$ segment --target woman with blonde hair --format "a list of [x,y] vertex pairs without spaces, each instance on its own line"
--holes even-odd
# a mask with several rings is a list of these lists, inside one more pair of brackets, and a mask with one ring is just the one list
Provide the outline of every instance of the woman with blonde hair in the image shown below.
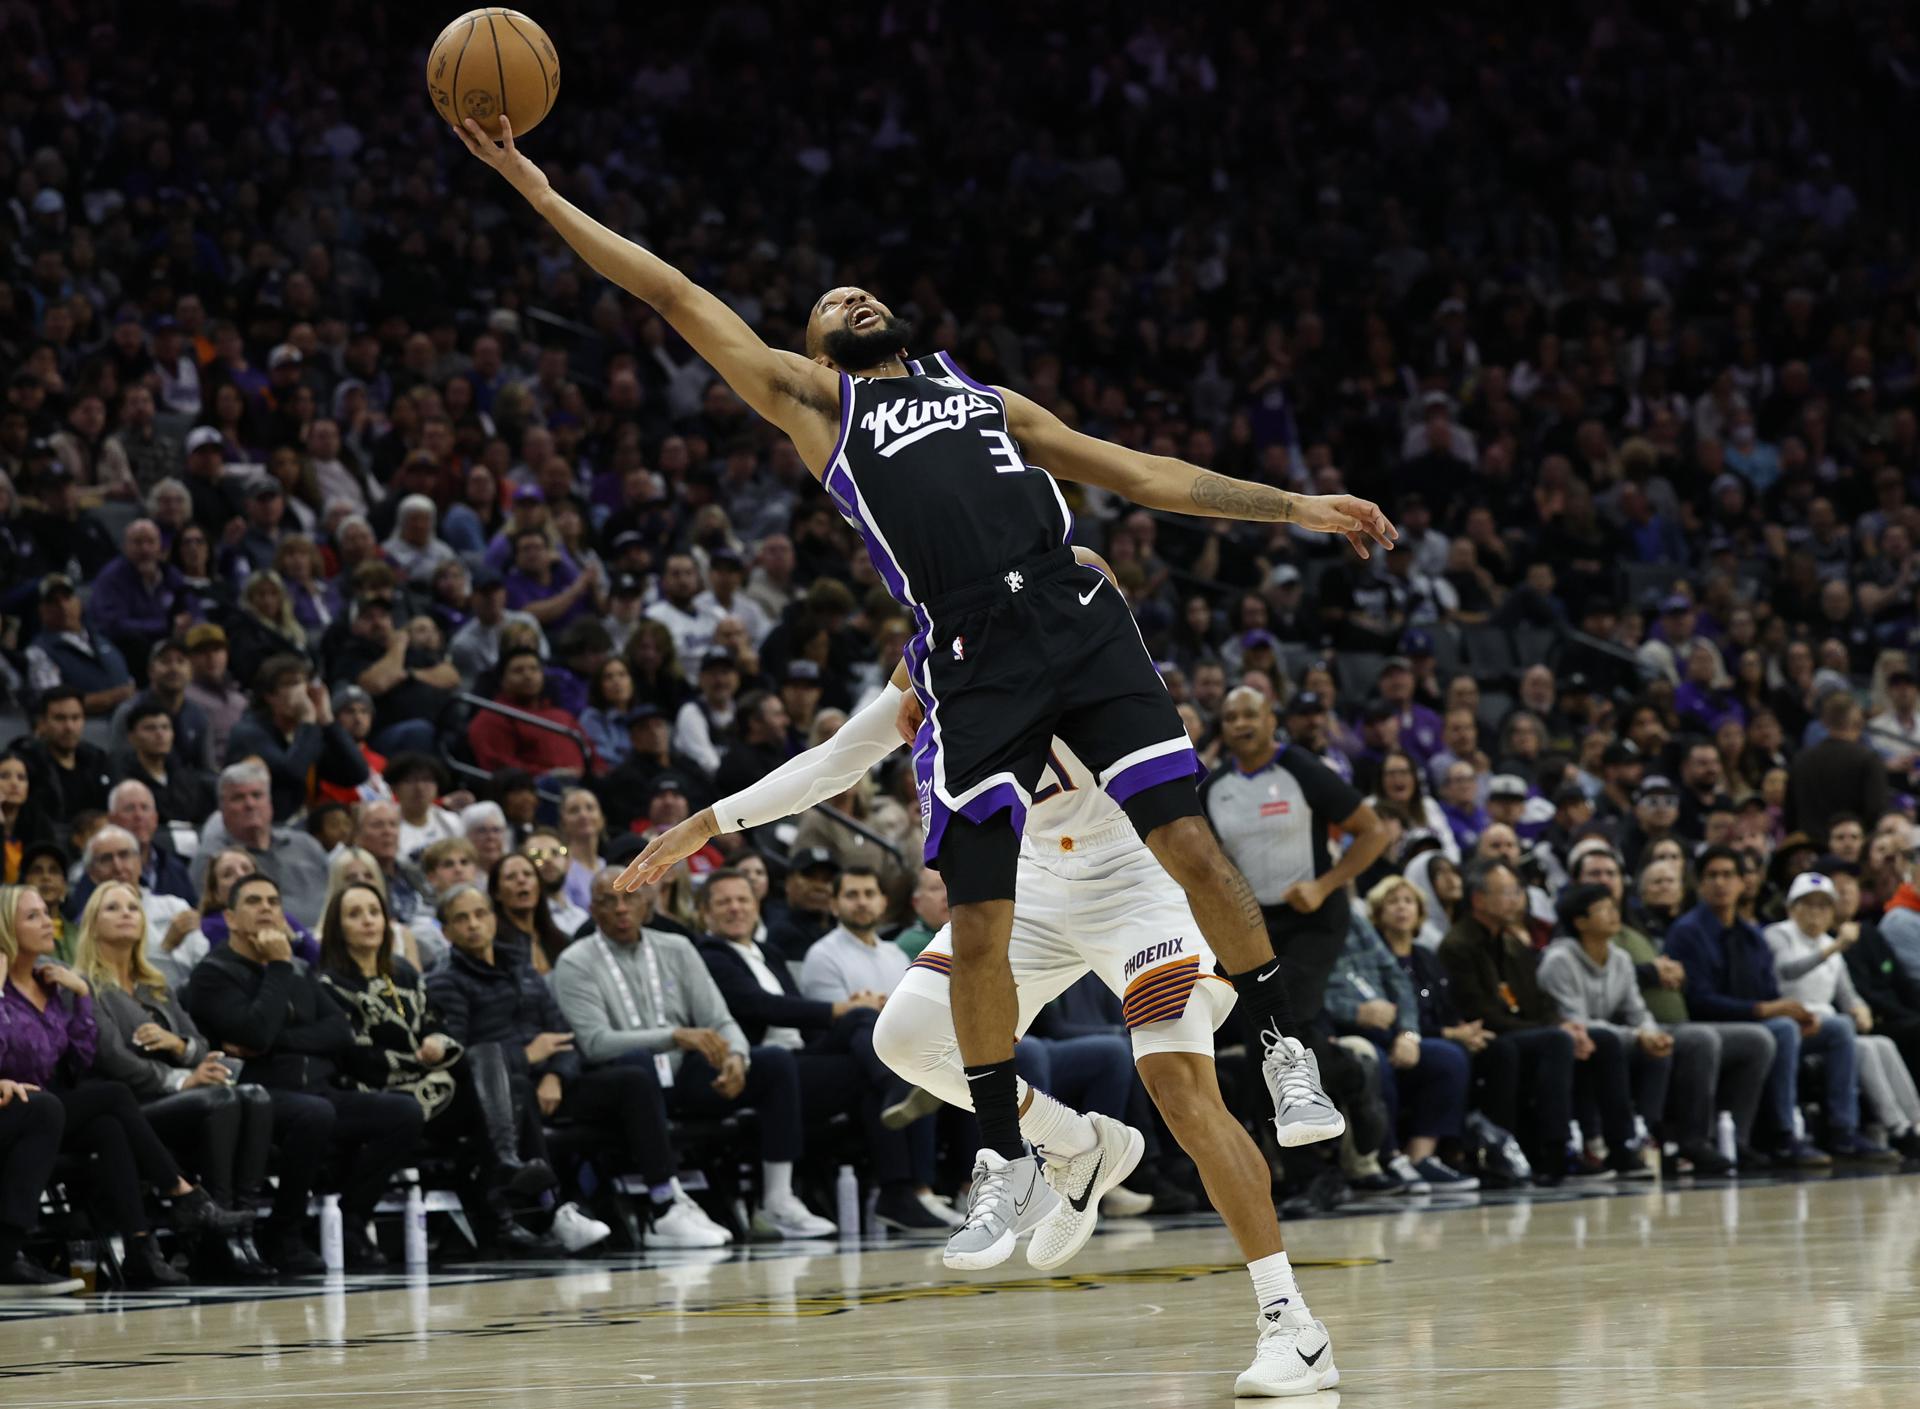
[[[377,891],[387,912],[391,913],[387,884],[377,859],[365,848],[349,845],[340,848],[330,861],[327,890],[322,913],[330,913],[336,899],[351,885],[365,885]],[[393,949],[423,974],[432,965],[423,961],[416,937],[407,926],[391,920]],[[325,964],[324,938],[321,947],[321,963]],[[435,954],[436,960],[444,954]]]
[[93,1191],[102,1212],[102,1231],[121,1235],[127,1248],[122,1269],[131,1287],[182,1285],[188,1279],[161,1255],[152,1236],[141,1191],[143,1182],[171,1201],[172,1222],[178,1232],[236,1233],[250,1226],[251,1216],[220,1208],[203,1189],[188,1181],[143,1115],[128,1086],[91,1075],[99,1040],[91,986],[74,971],[50,961],[55,933],[45,903],[36,891],[18,885],[0,888],[0,1079],[37,1089],[66,1108],[62,1150],[93,1157]]
[[[159,1139],[201,1173],[209,1196],[223,1208],[251,1209],[264,1182],[273,1129],[273,1109],[266,1088],[233,1084],[238,1062],[215,1051],[144,952],[145,921],[139,888],[125,882],[107,881],[89,899],[79,924],[75,968],[92,989],[99,1038],[93,1070],[130,1088]],[[272,1275],[247,1234],[241,1233],[228,1240],[229,1270],[253,1276]]]
[[230,653],[237,673],[243,681],[251,681],[251,670],[275,655],[290,655],[310,661],[306,632],[298,620],[284,582],[278,573],[270,569],[251,573],[241,588],[239,606],[228,628]]
[[293,616],[303,629],[316,635],[324,633],[334,618],[331,590],[324,574],[324,561],[315,540],[304,534],[289,534],[281,542],[275,554],[273,569],[280,577],[290,600]]

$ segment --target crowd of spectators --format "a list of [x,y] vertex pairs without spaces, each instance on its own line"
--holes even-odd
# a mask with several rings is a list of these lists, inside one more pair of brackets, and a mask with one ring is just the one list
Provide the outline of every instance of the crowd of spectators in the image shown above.
[[[1357,1133],[1339,1158],[1282,1171],[1306,1207],[1443,1185],[1641,1176],[1661,1146],[1682,1173],[1920,1155],[1920,895],[1911,884],[1920,740],[1920,342],[1912,251],[1856,194],[1799,106],[1749,96],[1737,24],[1609,6],[1512,22],[1399,15],[1376,49],[1365,6],[1156,18],[1148,7],[1029,6],[998,28],[938,5],[826,16],[781,2],[648,21],[584,0],[542,16],[568,61],[560,104],[524,146],[562,191],[713,288],[770,342],[791,347],[819,290],[863,282],[979,377],[1029,394],[1090,433],[1268,483],[1378,498],[1403,536],[1368,562],[1290,528],[1161,517],[1068,485],[1080,538],[1106,555],[1210,769],[1284,768],[1323,812],[1319,867],[1261,898],[1321,1004],[1310,1020]],[[889,767],[790,826],[716,840],[653,896],[622,896],[605,879],[643,840],[824,739],[882,687],[912,628],[799,460],[647,309],[597,281],[441,128],[416,80],[430,17],[346,0],[256,13],[223,0],[160,7],[0,5],[0,703],[0,951],[0,1266],[13,1267],[60,1151],[94,1161],[96,1226],[123,1236],[131,1279],[184,1275],[152,1250],[145,1187],[233,1273],[308,1269],[308,1192],[339,1190],[354,1266],[380,1261],[366,1223],[396,1168],[461,1151],[477,1225],[503,1246],[549,1252],[626,1231],[697,1246],[744,1232],[680,1187],[676,1144],[742,1103],[759,1110],[754,1230],[813,1236],[823,1153],[851,1139],[899,1227],[943,1226],[960,1126],[913,1113],[861,1038],[897,969],[945,920],[907,769]],[[1072,1040],[1084,1101],[1141,1111],[1117,1011],[1071,994],[1022,1052]],[[1124,1206],[1191,1207],[1197,1190],[1165,1140]],[[567,1131],[651,1210],[585,1190],[549,1136]],[[1899,83],[1910,40],[1892,33],[1877,70]]]

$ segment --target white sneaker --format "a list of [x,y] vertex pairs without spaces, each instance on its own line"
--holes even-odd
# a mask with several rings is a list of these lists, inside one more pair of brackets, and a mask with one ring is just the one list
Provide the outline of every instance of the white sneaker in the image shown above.
[[1401,1152],[1394,1155],[1385,1168],[1402,1181],[1402,1188],[1396,1192],[1408,1195],[1419,1195],[1431,1193],[1431,1186],[1405,1153]]
[[576,1203],[566,1202],[555,1211],[550,1233],[562,1243],[568,1253],[576,1253],[604,1241],[611,1236],[612,1229],[609,1225],[586,1214]]
[[928,1212],[951,1228],[959,1228],[965,1221],[964,1216],[951,1202],[935,1192],[929,1190],[916,1195],[917,1202]]
[[1097,1224],[1102,1199],[1136,1168],[1144,1149],[1143,1134],[1124,1123],[1099,1114],[1088,1115],[1097,1138],[1094,1147],[1070,1159],[1044,1158],[1041,1169],[1048,1185],[1060,1196],[1058,1205],[1035,1230],[1027,1253],[1029,1264],[1037,1270],[1049,1270],[1066,1262],[1084,1246]]
[[801,1240],[831,1237],[838,1233],[837,1224],[812,1212],[797,1196],[789,1194],[781,1198],[767,1200],[752,1216],[753,1231],[759,1235]]
[[1153,1209],[1155,1201],[1153,1194],[1140,1192],[1117,1184],[1101,1198],[1101,1213],[1118,1218],[1135,1218],[1143,1216]]
[[1346,1130],[1345,1119],[1323,1089],[1315,1055],[1294,1039],[1268,1032],[1261,1034],[1266,1049],[1261,1069],[1276,1111],[1275,1126],[1278,1144],[1289,1149],[1340,1137]]
[[1010,1161],[989,1148],[978,1150],[969,1188],[965,1220],[950,1238],[942,1258],[947,1267],[958,1270],[979,1270],[996,1266],[1010,1256],[1020,1234],[1034,1228],[1052,1212],[1059,1198],[1042,1177],[1037,1156],[1027,1155]]
[[1289,1397],[1306,1395],[1338,1385],[1339,1373],[1333,1362],[1330,1338],[1323,1323],[1303,1313],[1259,1317],[1259,1339],[1254,1363],[1235,1380],[1236,1397]]
[[676,1191],[675,1197],[665,1210],[656,1214],[647,1236],[648,1247],[664,1248],[712,1248],[724,1246],[734,1240],[731,1231],[716,1222],[684,1191]]

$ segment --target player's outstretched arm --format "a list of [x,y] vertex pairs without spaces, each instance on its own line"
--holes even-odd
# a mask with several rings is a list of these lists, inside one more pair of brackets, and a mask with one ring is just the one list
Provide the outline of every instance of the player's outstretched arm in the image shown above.
[[615,883],[619,889],[630,891],[661,880],[673,867],[696,852],[716,835],[763,825],[800,812],[840,794],[901,745],[894,733],[894,719],[903,689],[896,682],[851,717],[830,740],[787,761],[758,782],[714,804],[651,839],[639,857],[629,864]]
[[592,218],[554,191],[545,173],[516,148],[508,121],[501,115],[502,140],[493,140],[471,118],[454,130],[471,154],[501,174],[595,271],[656,309],[753,409],[787,433],[810,466],[822,469],[838,433],[838,381],[835,373],[803,357],[768,346],[728,305],[665,261]]
[[1002,387],[1011,432],[1033,463],[1062,478],[1103,487],[1146,507],[1171,512],[1254,521],[1293,523],[1310,530],[1344,535],[1362,558],[1368,557],[1370,543],[1391,549],[1398,533],[1378,507],[1369,501],[1346,495],[1309,496],[1225,476],[1167,457],[1149,455],[1077,432],[1040,405]]

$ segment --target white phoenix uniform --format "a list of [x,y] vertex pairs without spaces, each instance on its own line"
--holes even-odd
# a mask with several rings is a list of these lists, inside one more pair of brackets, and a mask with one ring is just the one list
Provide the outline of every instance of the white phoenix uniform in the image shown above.
[[[1018,1033],[1024,1034],[1041,1008],[1090,971],[1120,997],[1136,1058],[1158,1051],[1213,1054],[1213,1034],[1237,1001],[1231,984],[1214,974],[1215,957],[1203,938],[1181,888],[1166,874],[1124,814],[1065,745],[1055,739],[1046,774],[1029,810],[1020,852],[1009,959],[1019,999]],[[715,806],[722,832],[762,825],[836,796],[902,744],[893,724],[903,693],[892,685],[848,720],[827,744],[791,760],[766,778]],[[951,926],[936,934],[895,990],[950,1006]]]

